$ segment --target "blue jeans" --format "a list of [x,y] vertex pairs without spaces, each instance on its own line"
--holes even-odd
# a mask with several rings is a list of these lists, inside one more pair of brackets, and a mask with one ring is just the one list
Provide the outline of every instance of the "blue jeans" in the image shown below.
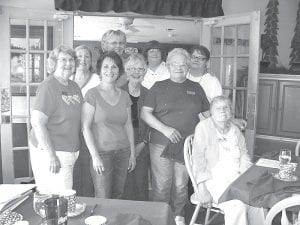
[[118,199],[122,197],[122,195],[129,165],[130,149],[126,147],[126,149],[115,150],[111,151],[103,151],[99,152],[99,156],[100,156],[103,162],[104,166],[104,172],[101,174],[97,174],[93,167],[91,162],[90,167],[91,175],[93,180],[95,192],[95,197],[104,198],[111,198]]
[[174,212],[175,216],[184,216],[184,207],[187,201],[188,194],[187,193],[188,174],[185,165],[176,162],[165,158],[159,157],[164,150],[165,146],[149,143],[150,151],[150,155],[151,167],[152,179],[153,197],[153,201],[165,202],[169,204]]

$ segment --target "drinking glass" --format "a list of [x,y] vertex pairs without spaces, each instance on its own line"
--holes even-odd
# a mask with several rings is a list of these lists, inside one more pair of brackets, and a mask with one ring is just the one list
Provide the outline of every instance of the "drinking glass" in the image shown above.
[[291,159],[291,150],[287,149],[281,149],[279,155],[279,164],[282,165],[286,165],[290,163]]
[[50,194],[45,194],[41,193],[38,191],[37,190],[34,194],[33,199],[33,204],[34,210],[41,218],[45,218],[46,214],[45,213],[45,206],[44,201],[47,199],[51,198],[53,196]]

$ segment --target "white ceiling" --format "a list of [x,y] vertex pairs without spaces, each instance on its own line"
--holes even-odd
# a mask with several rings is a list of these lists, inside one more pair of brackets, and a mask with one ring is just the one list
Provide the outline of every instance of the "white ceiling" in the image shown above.
[[127,30],[121,26],[119,17],[90,16],[75,16],[74,21],[74,40],[82,40],[99,41],[105,32],[110,29],[118,29],[122,30],[126,33],[128,42],[136,43],[137,42],[147,42],[151,40],[156,40],[162,43],[171,43],[194,44],[199,44],[201,22],[197,19],[165,19],[143,18],[135,18],[132,25],[131,24]]

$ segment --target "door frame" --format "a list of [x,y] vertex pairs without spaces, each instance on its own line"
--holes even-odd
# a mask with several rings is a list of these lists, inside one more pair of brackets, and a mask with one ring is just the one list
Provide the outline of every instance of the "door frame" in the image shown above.
[[[73,47],[73,13],[71,12],[63,13],[68,15],[69,17],[57,18],[57,11],[47,11],[32,9],[14,7],[6,6],[2,6],[0,16],[0,27],[2,28],[2,32],[0,34],[0,43],[3,45],[0,49],[0,66],[1,70],[0,83],[0,89],[10,89],[11,84],[10,83],[11,50],[10,45],[10,19],[31,20],[37,20],[41,21],[45,20],[49,21],[54,22],[58,21],[62,23],[62,29],[61,34],[57,37],[58,43],[64,44]],[[31,177],[21,178],[15,178],[14,175],[13,143],[12,136],[12,117],[11,119],[12,101],[11,93],[9,90],[10,96],[10,123],[3,123],[1,115],[0,118],[1,149],[2,171],[3,183],[18,183],[22,181],[31,180],[33,175],[29,173]]]
[[[249,55],[248,78],[247,99],[246,118],[247,122],[247,126],[245,132],[246,145],[248,150],[249,155],[253,158],[255,145],[256,126],[257,110],[258,83],[259,79],[259,66],[260,44],[260,11],[253,11],[253,12],[231,15],[219,17],[207,18],[202,19],[203,24],[200,37],[200,43],[211,49],[211,27],[218,27],[242,24],[250,24],[249,41]],[[222,63],[221,65],[221,71],[222,69]]]

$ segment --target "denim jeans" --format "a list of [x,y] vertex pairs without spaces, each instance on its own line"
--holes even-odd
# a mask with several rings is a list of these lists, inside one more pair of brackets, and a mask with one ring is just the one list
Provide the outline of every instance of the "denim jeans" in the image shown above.
[[41,192],[48,192],[55,193],[61,190],[66,189],[72,189],[73,183],[73,171],[74,165],[79,155],[79,151],[74,152],[70,152],[56,151],[56,154],[60,161],[61,167],[58,173],[54,173],[50,172],[49,161],[49,157],[47,152],[39,147],[36,147],[29,142],[30,152],[30,156],[32,169],[37,187]]
[[101,174],[97,174],[93,168],[92,161],[90,167],[91,175],[93,180],[95,192],[95,197],[104,198],[109,198],[120,199],[122,196],[125,182],[129,165],[130,149],[126,147],[126,149],[115,150],[109,151],[103,151],[99,152],[99,156],[100,156],[103,162],[104,166],[104,172]]
[[174,212],[175,216],[184,216],[184,207],[187,201],[188,194],[187,193],[188,174],[185,165],[179,163],[165,158],[161,157],[160,156],[163,151],[165,146],[150,143],[150,155],[152,178],[153,201],[165,202],[169,204]]

